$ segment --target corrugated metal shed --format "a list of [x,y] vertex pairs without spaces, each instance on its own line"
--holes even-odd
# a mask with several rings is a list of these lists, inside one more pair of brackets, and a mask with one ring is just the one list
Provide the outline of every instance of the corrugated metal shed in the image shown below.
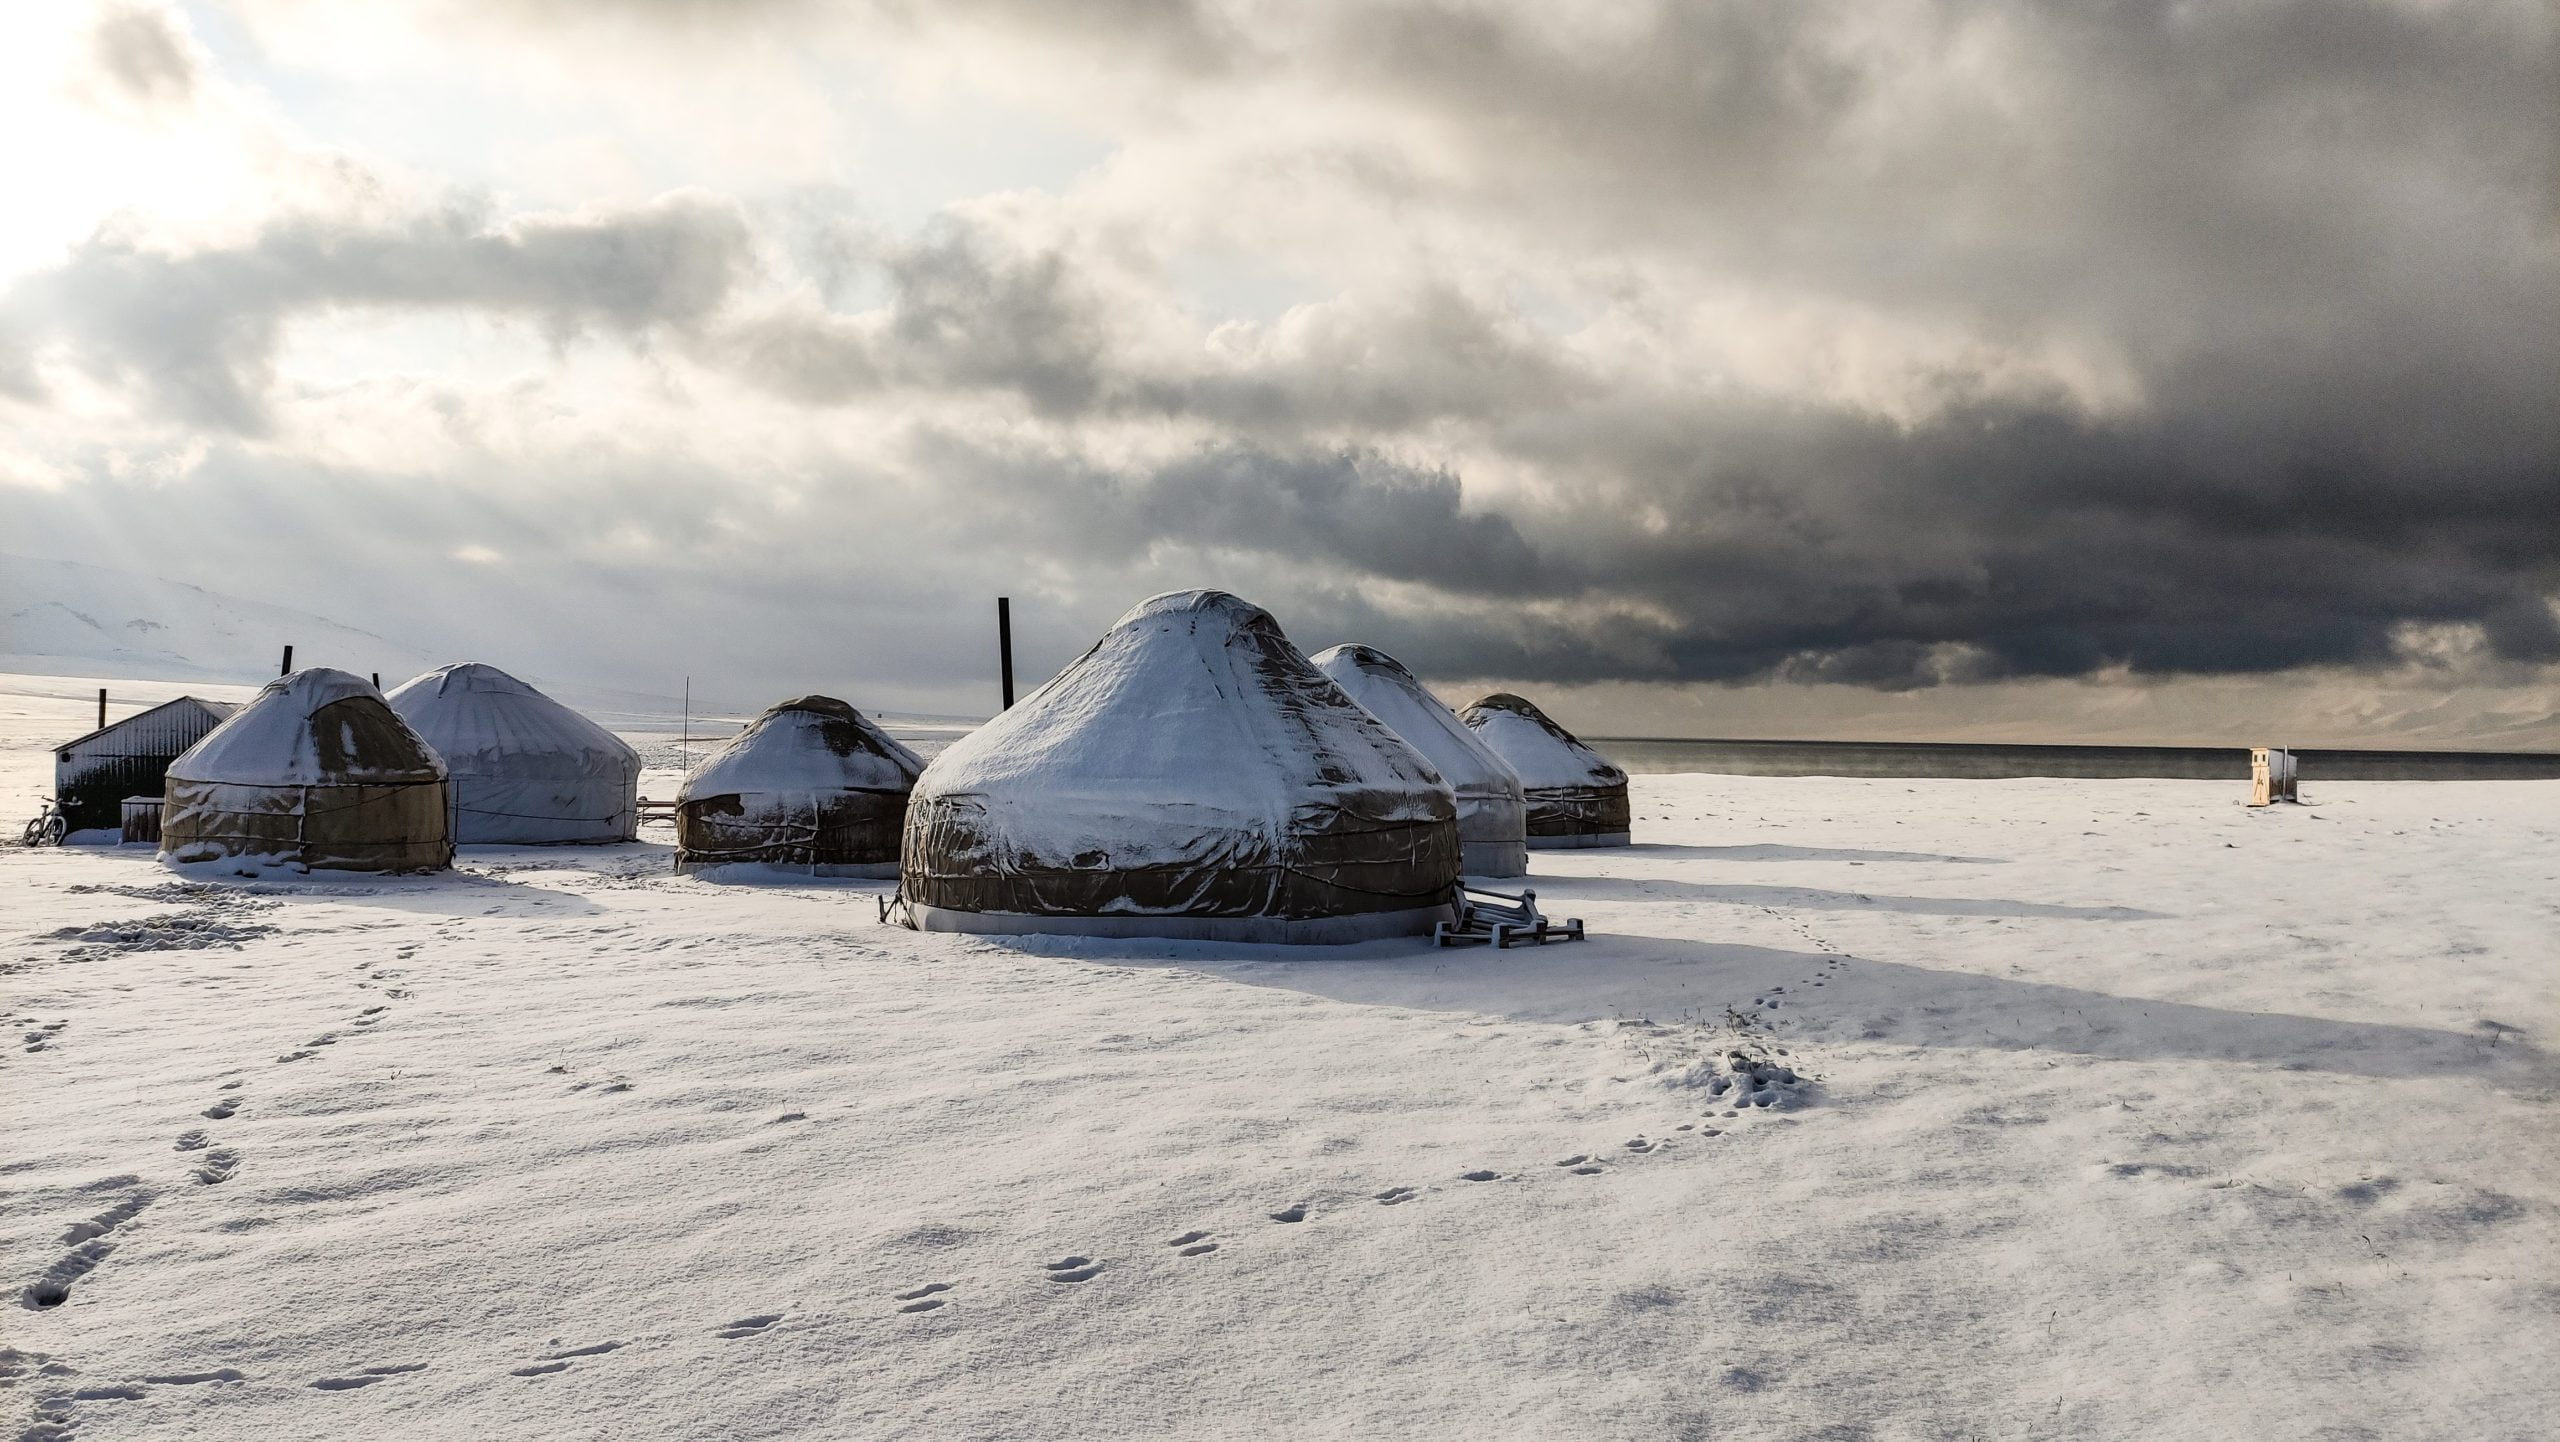
[[121,801],[130,796],[159,796],[163,792],[167,766],[238,709],[236,704],[183,696],[118,721],[56,747],[55,794],[71,830],[121,827]]

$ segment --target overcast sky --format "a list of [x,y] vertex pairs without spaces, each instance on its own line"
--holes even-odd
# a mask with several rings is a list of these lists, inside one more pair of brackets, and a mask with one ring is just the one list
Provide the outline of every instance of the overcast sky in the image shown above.
[[1044,676],[1150,591],[1217,584],[1267,605],[1305,649],[1364,639],[1455,691],[1495,681],[1559,698],[1559,713],[1600,732],[2236,740],[2385,738],[2560,745],[2560,11],[2544,0],[2249,3],[1356,3],[243,0],[0,7],[0,550],[120,566],[314,610],[411,641],[565,679],[673,692],[678,676],[749,703],[822,686],[868,707],[965,711],[989,704],[991,597],[1014,596],[1025,670]]

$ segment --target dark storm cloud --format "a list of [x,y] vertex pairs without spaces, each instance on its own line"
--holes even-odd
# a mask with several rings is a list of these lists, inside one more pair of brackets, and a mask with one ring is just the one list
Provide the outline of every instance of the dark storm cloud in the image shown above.
[[0,382],[22,397],[34,392],[33,351],[57,343],[91,376],[138,390],[149,406],[169,418],[216,431],[255,435],[267,426],[266,397],[282,324],[295,317],[353,308],[396,310],[466,309],[526,318],[560,341],[591,327],[630,336],[693,324],[724,299],[747,261],[748,234],[734,210],[710,201],[680,198],[600,217],[531,220],[495,227],[479,209],[453,206],[388,226],[310,217],[273,223],[247,244],[170,254],[102,235],[79,246],[62,266],[23,279],[0,297]]
[[[1477,271],[1577,270],[1573,309],[1660,328],[1658,367],[1528,320],[1460,270],[1302,306],[1235,349],[1169,343],[1145,262],[953,217],[907,239],[834,236],[820,290],[885,297],[860,312],[750,298],[747,224],[711,201],[500,228],[469,214],[374,228],[281,224],[248,246],[167,258],[100,240],[0,300],[0,385],[26,395],[44,342],[200,426],[256,431],[282,319],[338,306],[475,307],[644,339],[664,331],[701,361],[810,408],[958,401],[981,415],[909,428],[945,543],[997,536],[1029,566],[1105,578],[1186,564],[1255,578],[1301,639],[1369,639],[1429,673],[1564,681],[1800,679],[1894,688],[2016,677],[2253,672],[2389,661],[2410,625],[2472,624],[2497,656],[2560,658],[2560,115],[2560,18],[2544,3],[1674,5],[1566,26],[1540,10],[1419,3],[1255,15],[1132,0],[1109,10],[1002,3],[894,10],[893,30],[1008,29],[1073,50],[1208,130],[1289,109],[1375,120],[1306,165],[1312,202],[1464,233]],[[1914,332],[1953,339],[1883,385],[1909,404],[1757,374],[1682,331],[1700,296],[1740,296],[1734,326],[1801,305],[1843,331],[1803,342],[1882,350]],[[2011,383],[2051,353],[2099,355],[2121,384]],[[614,14],[674,16],[691,45],[720,32],[720,8],[675,3]],[[1473,490],[1447,455],[1478,458],[1505,483]],[[820,476],[858,510],[883,480]],[[1196,445],[1129,445],[1126,432],[1157,423]]]

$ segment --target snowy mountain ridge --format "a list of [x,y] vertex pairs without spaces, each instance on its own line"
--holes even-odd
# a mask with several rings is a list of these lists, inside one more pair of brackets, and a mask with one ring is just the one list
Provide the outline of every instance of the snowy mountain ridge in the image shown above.
[[360,674],[378,671],[388,679],[407,676],[438,663],[429,654],[378,635],[299,610],[128,570],[0,553],[0,671],[25,674],[100,674],[159,680],[254,683],[275,675],[282,647],[293,644],[299,665],[330,664]]

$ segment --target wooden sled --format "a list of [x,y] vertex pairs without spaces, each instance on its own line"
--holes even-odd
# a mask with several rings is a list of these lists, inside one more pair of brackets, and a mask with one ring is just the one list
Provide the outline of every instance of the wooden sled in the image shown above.
[[1437,923],[1432,934],[1437,947],[1486,943],[1505,950],[1516,943],[1544,944],[1549,941],[1583,941],[1585,936],[1582,920],[1572,917],[1556,925],[1536,910],[1534,890],[1512,894],[1461,886],[1457,888],[1454,901],[1456,920]]

